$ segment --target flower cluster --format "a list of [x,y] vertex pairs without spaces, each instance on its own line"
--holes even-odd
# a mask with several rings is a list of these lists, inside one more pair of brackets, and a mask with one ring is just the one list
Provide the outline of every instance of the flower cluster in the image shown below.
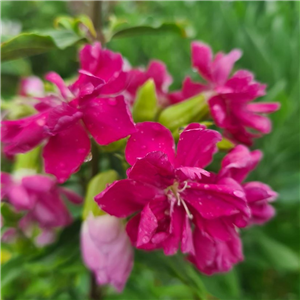
[[[45,173],[54,174],[59,184],[65,182],[71,175],[79,170],[91,151],[91,137],[98,145],[106,145],[129,136],[123,153],[128,164],[127,178],[115,181],[94,198],[101,210],[111,215],[95,216],[91,213],[81,227],[81,247],[85,264],[94,273],[98,284],[112,284],[118,291],[122,290],[131,271],[133,259],[132,246],[145,250],[163,249],[165,255],[173,255],[180,249],[201,272],[208,274],[227,271],[243,259],[242,244],[239,234],[239,229],[268,221],[275,214],[270,202],[276,200],[277,194],[267,185],[260,182],[245,182],[246,177],[257,165],[263,156],[259,150],[251,151],[246,147],[253,144],[253,139],[270,132],[272,123],[265,115],[279,109],[279,103],[251,103],[257,98],[264,95],[266,86],[255,81],[253,74],[242,69],[231,75],[234,64],[241,56],[241,51],[233,50],[229,54],[217,53],[214,58],[210,47],[200,42],[192,42],[192,65],[207,83],[193,82],[189,77],[184,80],[182,90],[173,92],[168,90],[172,80],[163,62],[153,60],[146,70],[131,68],[121,55],[101,47],[100,43],[85,46],[80,52],[80,68],[76,79],[68,87],[59,75],[53,72],[48,73],[45,78],[54,85],[53,92],[46,92],[41,81],[35,77],[24,80],[21,85],[20,94],[25,97],[33,97],[36,113],[23,119],[2,121],[2,133],[3,151],[7,156],[26,152],[42,144]],[[54,227],[67,225],[71,218],[61,199],[61,195],[78,204],[80,197],[65,189],[56,185],[56,181],[46,175],[34,175],[17,179],[3,172],[2,177],[2,194],[15,209],[28,211],[25,217],[29,222],[36,222],[44,229],[49,231]],[[222,133],[207,128],[200,123],[188,122],[180,134],[178,144],[168,128],[153,120],[135,124],[132,115],[137,93],[150,78],[154,82],[157,102],[157,114],[169,107],[182,103],[202,93],[209,111],[209,116]],[[219,143],[224,137],[233,142],[235,147],[224,156],[218,174],[205,169],[212,162]],[[125,231],[122,224],[122,218],[128,218]]]
[[[63,227],[72,223],[72,218],[66,206],[63,201],[64,198],[75,204],[81,204],[82,198],[71,190],[63,187],[57,186],[56,180],[49,176],[37,174],[28,175],[28,170],[21,170],[12,175],[2,172],[1,175],[1,199],[8,201],[17,212],[24,212],[24,216],[19,220],[19,227],[26,236],[31,236],[36,223],[42,231],[36,238],[36,244],[43,245],[52,242],[55,238],[55,228]],[[15,230],[8,229],[3,239],[10,237],[11,239],[15,234]]]

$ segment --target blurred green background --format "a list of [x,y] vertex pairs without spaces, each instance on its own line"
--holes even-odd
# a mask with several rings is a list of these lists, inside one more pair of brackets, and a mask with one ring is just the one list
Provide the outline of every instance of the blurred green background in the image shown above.
[[[246,300],[299,300],[299,232],[299,176],[300,172],[299,149],[299,2],[280,2],[210,2],[194,1],[160,2],[113,1],[102,3],[103,24],[107,25],[109,15],[113,15],[119,20],[125,20],[129,25],[146,24],[158,24],[167,20],[188,23],[190,38],[184,38],[172,33],[137,36],[112,40],[106,47],[123,54],[133,66],[147,65],[150,59],[159,59],[165,62],[174,80],[170,90],[180,89],[183,78],[188,74],[197,80],[198,76],[191,68],[190,57],[190,41],[196,39],[201,40],[211,45],[214,51],[229,51],[233,48],[242,48],[243,56],[234,67],[249,69],[256,75],[256,79],[268,85],[268,94],[261,101],[280,101],[281,110],[272,115],[273,132],[255,143],[254,147],[264,151],[264,159],[248,180],[264,181],[281,195],[276,203],[277,216],[265,226],[246,229],[242,231],[245,261],[228,274],[209,277],[200,275],[179,256],[165,258],[159,253],[146,254],[137,251],[135,268],[122,295],[116,295],[110,288],[103,291],[102,299],[200,299],[198,291],[203,283],[209,294],[209,299]],[[12,259],[2,266],[2,299],[62,299],[88,299],[89,287],[89,274],[81,264],[78,237],[79,223],[75,223],[62,233],[58,242],[30,260],[26,260],[26,251],[19,257]],[[54,19],[60,15],[84,13],[95,15],[92,2],[34,1],[1,1],[2,34],[6,36],[17,34],[20,29],[24,32],[52,28]],[[2,99],[10,98],[16,91],[20,76],[32,74],[40,76],[51,70],[58,72],[65,78],[72,77],[78,68],[77,47],[73,46],[63,50],[54,50],[25,59],[1,63]]]

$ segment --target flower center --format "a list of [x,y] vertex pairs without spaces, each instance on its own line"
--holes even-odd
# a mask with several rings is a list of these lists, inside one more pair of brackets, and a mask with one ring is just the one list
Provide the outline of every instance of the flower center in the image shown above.
[[179,206],[182,205],[186,212],[186,215],[187,213],[189,219],[193,219],[193,216],[189,210],[187,205],[183,199],[182,198],[180,194],[182,192],[187,188],[188,188],[188,182],[186,181],[185,180],[184,185],[180,190],[179,187],[179,182],[175,181],[174,184],[166,189],[166,193],[169,200],[171,200],[175,197],[177,205]]

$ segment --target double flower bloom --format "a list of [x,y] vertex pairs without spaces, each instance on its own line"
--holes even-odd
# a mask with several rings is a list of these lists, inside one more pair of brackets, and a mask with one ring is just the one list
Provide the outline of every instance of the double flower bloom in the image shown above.
[[277,103],[248,103],[264,94],[265,86],[255,82],[252,74],[247,71],[238,71],[228,80],[234,62],[242,55],[237,49],[228,54],[218,53],[213,59],[210,47],[198,42],[192,44],[192,64],[208,83],[194,83],[190,78],[186,78],[181,91],[168,93],[167,89],[172,80],[161,62],[153,62],[146,71],[136,70],[125,70],[121,55],[101,48],[99,43],[85,46],[80,53],[81,67],[78,78],[69,88],[58,75],[52,72],[45,77],[59,89],[59,95],[48,94],[38,98],[35,107],[37,114],[20,120],[2,122],[2,138],[5,153],[11,155],[28,151],[45,142],[43,153],[46,173],[54,174],[60,183],[66,181],[70,175],[78,170],[91,150],[89,133],[99,145],[106,145],[130,135],[125,151],[126,160],[132,166],[127,171],[127,179],[116,181],[95,198],[101,209],[118,218],[131,217],[126,227],[127,233],[133,245],[143,250],[163,249],[166,255],[173,255],[179,248],[199,270],[207,274],[226,271],[243,258],[238,229],[256,223],[263,223],[274,215],[274,210],[268,203],[276,198],[276,193],[268,186],[259,182],[243,182],[249,172],[254,169],[261,158],[261,151],[250,152],[244,145],[238,145],[224,158],[218,175],[204,169],[211,161],[217,149],[216,145],[222,138],[220,133],[197,123],[189,124],[181,134],[176,148],[171,132],[159,123],[149,122],[134,124],[129,107],[133,103],[138,88],[150,78],[154,80],[159,105],[164,106],[180,102],[203,92],[210,95],[207,102],[216,125],[223,129],[224,135],[236,143],[251,144],[253,139],[271,130],[269,118],[260,115],[278,110]]

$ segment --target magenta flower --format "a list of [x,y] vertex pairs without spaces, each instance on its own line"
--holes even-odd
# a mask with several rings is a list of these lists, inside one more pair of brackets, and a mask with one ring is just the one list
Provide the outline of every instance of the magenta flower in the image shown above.
[[195,247],[197,251],[196,255],[189,255],[188,258],[189,261],[196,265],[199,270],[208,275],[220,272],[227,272],[231,270],[233,265],[239,262],[243,261],[242,244],[240,239],[237,233],[235,232],[232,233],[231,238],[225,241],[224,240],[212,239],[210,236],[206,235],[197,228],[196,228],[193,236],[193,240]]
[[125,92],[125,97],[131,105],[134,103],[137,92],[140,87],[149,79],[153,79],[156,89],[159,105],[164,106],[168,106],[169,102],[167,95],[169,86],[172,82],[172,78],[167,71],[166,67],[162,61],[154,60],[149,63],[147,70],[139,69],[140,68],[133,69],[128,72],[129,80],[129,84]]
[[[210,47],[200,42],[193,42],[191,46],[192,50],[192,65],[207,82],[206,84],[195,83],[188,77],[184,81],[182,90],[170,94],[169,98],[172,103],[176,103],[187,99],[200,93],[205,92],[207,96],[211,114],[217,126],[223,128],[225,136],[235,141],[243,143],[251,146],[253,138],[258,137],[271,131],[271,124],[270,119],[261,114],[266,114],[274,112],[280,108],[279,103],[249,103],[257,98],[265,95],[265,90],[266,86],[254,81],[254,77],[250,72],[243,70],[238,71],[229,79],[228,79],[234,64],[241,56],[241,51],[235,49],[226,55],[220,52],[218,52],[214,59]],[[256,133],[249,131],[253,129]]]
[[1,172],[1,198],[9,202],[14,208],[17,211],[25,212],[24,217],[20,220],[19,225],[22,230],[26,235],[31,233],[32,225],[37,224],[43,232],[37,238],[36,242],[41,245],[47,243],[44,241],[50,241],[53,237],[53,230],[58,227],[63,227],[68,225],[72,220],[71,216],[63,201],[63,197],[75,204],[79,204],[82,202],[82,198],[71,190],[62,187],[56,186],[56,180],[48,176],[42,175],[19,176],[20,174],[13,176],[7,173]]
[[[248,222],[251,224],[263,224],[272,218],[275,214],[275,210],[269,203],[277,199],[278,194],[271,189],[271,187],[263,183],[254,181],[256,182],[247,182],[242,184],[243,188],[245,192],[247,201],[251,211],[251,217]],[[238,145],[223,159],[221,170],[219,174],[219,178],[230,177],[232,178],[241,184],[247,176],[258,164],[262,157],[262,153],[258,150],[250,152],[246,146]]]
[[120,220],[112,216],[106,215],[94,217],[91,213],[83,223],[81,231],[81,248],[83,260],[87,267],[94,272],[98,285],[111,284],[118,292],[122,291],[132,270],[133,264],[133,250],[128,237]]
[[78,97],[82,97],[90,95],[90,97],[101,95],[112,95],[117,94],[124,90],[128,85],[128,73],[123,71],[124,63],[121,54],[113,52],[107,49],[102,49],[100,42],[96,42],[92,45],[85,45],[80,52],[80,64],[81,68],[79,71],[79,77],[77,81],[70,86],[70,90]]
[[43,98],[39,98],[40,102],[34,107],[40,112],[35,115],[19,120],[2,122],[2,141],[4,144],[4,153],[9,154],[23,153],[32,149],[44,141],[47,141],[43,151],[43,156],[45,163],[45,171],[56,176],[59,182],[64,182],[73,173],[77,171],[89,153],[91,146],[88,132],[92,135],[96,142],[101,145],[105,145],[125,137],[135,131],[135,127],[125,102],[123,96],[101,98],[91,97],[90,93],[87,97],[75,98],[68,89],[59,75],[52,72],[47,74],[46,78],[57,86],[60,92],[60,96],[49,95]]
[[[138,212],[128,223],[126,230],[134,246],[141,249],[148,250],[163,248],[166,255],[173,255],[181,243],[181,251],[197,257],[202,254],[201,244],[194,242],[198,231],[209,240],[211,240],[211,247],[225,248],[221,245],[238,244],[232,239],[237,239],[236,227],[243,227],[247,225],[250,213],[242,187],[231,178],[217,178],[214,174],[202,169],[211,162],[213,155],[216,151],[216,143],[221,140],[221,135],[217,131],[207,129],[203,126],[195,123],[190,125],[180,134],[176,155],[174,149],[174,141],[170,131],[158,123],[146,122],[137,124],[137,131],[129,138],[125,153],[127,161],[133,166],[127,171],[128,179],[116,181],[95,198],[101,209],[112,215],[122,218]],[[242,259],[240,254],[237,259],[223,259],[233,263]],[[201,271],[206,272],[197,262],[196,265]],[[215,271],[227,271],[224,269],[215,269]],[[219,254],[220,250],[215,249]],[[193,230],[194,226],[198,230]]]

